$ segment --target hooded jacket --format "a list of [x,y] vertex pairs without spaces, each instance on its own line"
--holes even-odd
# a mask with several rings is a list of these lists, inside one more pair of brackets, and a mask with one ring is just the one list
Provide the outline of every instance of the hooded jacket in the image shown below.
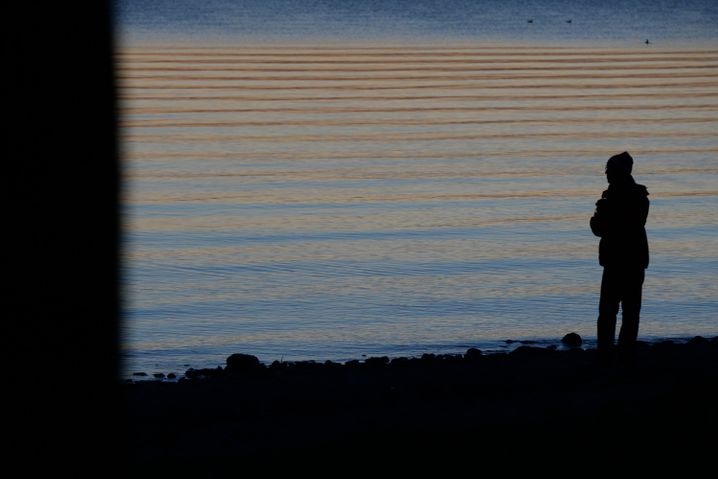
[[590,221],[590,226],[593,233],[601,238],[599,245],[599,264],[604,267],[647,268],[649,263],[649,255],[648,244],[645,226],[649,208],[648,192],[645,186],[636,183],[632,176],[628,175],[622,181],[611,183],[608,189],[603,192],[602,197],[596,204],[596,210]]

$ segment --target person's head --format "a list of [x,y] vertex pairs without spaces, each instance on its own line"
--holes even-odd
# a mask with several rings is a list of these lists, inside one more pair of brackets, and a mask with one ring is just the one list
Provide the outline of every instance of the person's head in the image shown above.
[[630,177],[633,164],[633,160],[628,152],[624,152],[617,155],[612,156],[607,162],[605,170],[608,182],[611,183],[619,182],[625,178]]

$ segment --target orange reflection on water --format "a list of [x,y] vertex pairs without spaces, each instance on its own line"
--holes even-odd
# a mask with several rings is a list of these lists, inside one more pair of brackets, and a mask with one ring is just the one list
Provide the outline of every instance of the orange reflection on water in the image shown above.
[[462,344],[489,338],[550,337],[569,331],[592,336],[600,271],[596,261],[596,243],[587,223],[604,185],[603,166],[609,155],[628,149],[635,158],[635,177],[648,186],[652,203],[648,227],[653,257],[646,281],[645,334],[668,334],[687,329],[675,316],[690,310],[690,334],[716,333],[714,298],[718,296],[716,224],[717,191],[718,48],[677,49],[557,48],[537,45],[373,46],[353,44],[322,48],[310,45],[172,47],[151,45],[123,50],[118,56],[125,187],[127,281],[130,348],[254,347],[264,351],[280,351],[301,343],[306,351],[327,344]]

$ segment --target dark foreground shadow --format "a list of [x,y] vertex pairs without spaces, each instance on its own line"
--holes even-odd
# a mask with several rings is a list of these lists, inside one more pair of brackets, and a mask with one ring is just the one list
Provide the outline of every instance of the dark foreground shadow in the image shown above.
[[76,477],[98,477],[97,463],[119,465],[123,447],[122,410],[117,382],[117,180],[110,2],[100,0],[77,2],[6,2],[3,6],[3,163],[2,186],[4,213],[2,261],[3,281],[1,334],[5,422],[3,455],[7,460],[5,467],[26,476],[69,475]]
[[134,467],[186,473],[195,465],[204,472],[232,474],[245,467],[324,466],[338,463],[355,467],[385,465],[414,470],[426,466],[520,467],[566,467],[573,462],[600,465],[598,458],[611,457],[606,466],[621,459],[636,465],[660,453],[664,465],[699,457],[714,441],[718,419],[718,339],[695,338],[688,344],[661,343],[653,345],[638,343],[635,362],[629,367],[600,365],[595,350],[557,350],[522,346],[510,354],[484,355],[473,349],[462,355],[425,355],[420,358],[374,358],[346,363],[275,363],[267,368],[251,356],[237,355],[229,358],[227,368],[188,371],[189,379],[178,382],[140,382],[126,385]]

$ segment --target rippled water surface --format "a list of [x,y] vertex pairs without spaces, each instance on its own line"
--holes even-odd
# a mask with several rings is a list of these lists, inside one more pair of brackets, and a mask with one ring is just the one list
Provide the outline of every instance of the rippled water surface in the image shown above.
[[603,167],[608,156],[628,149],[635,158],[634,176],[650,190],[651,208],[647,227],[652,255],[645,286],[641,336],[651,338],[717,334],[718,210],[718,44],[602,46],[467,41],[438,43],[352,41],[325,43],[219,41],[180,44],[145,40],[122,46],[117,53],[124,160],[124,349],[127,371],[182,371],[188,367],[217,366],[232,352],[252,353],[262,360],[350,359],[379,354],[391,356],[463,351],[468,347],[499,348],[507,338],[551,342],[572,330],[593,339],[601,271],[597,261],[597,240],[587,226],[605,182]]

